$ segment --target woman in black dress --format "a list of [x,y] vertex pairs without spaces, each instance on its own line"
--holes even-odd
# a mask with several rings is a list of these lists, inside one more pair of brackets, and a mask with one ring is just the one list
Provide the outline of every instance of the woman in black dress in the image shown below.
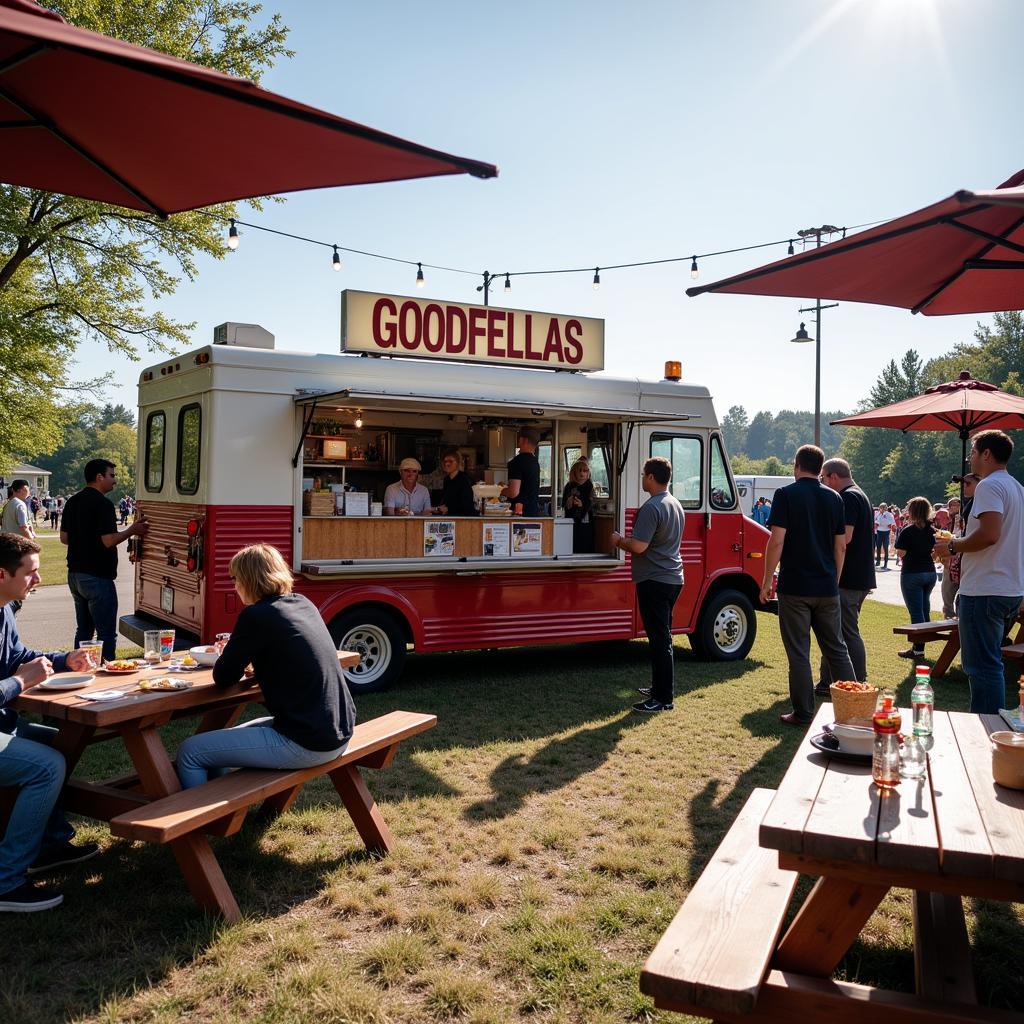
[[[932,552],[935,542],[935,532],[930,522],[932,511],[929,501],[921,496],[911,499],[907,506],[910,522],[901,529],[896,539],[896,552],[901,561],[901,589],[912,623],[928,622],[930,618],[930,600],[937,578]],[[925,653],[923,644],[916,644],[909,649],[898,652],[899,656],[910,659],[922,659]]]
[[594,494],[594,490],[590,475],[589,463],[585,457],[580,457],[571,468],[568,481],[564,489],[562,502],[565,516],[573,520],[573,553],[594,552],[594,530],[591,514]]
[[470,477],[460,467],[460,457],[457,449],[448,449],[442,455],[442,468],[445,473],[441,503],[438,510],[441,514],[456,516],[477,516]]

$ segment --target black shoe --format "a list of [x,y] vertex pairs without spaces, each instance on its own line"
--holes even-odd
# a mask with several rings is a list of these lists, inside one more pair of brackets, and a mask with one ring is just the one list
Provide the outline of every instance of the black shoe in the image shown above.
[[55,868],[77,864],[93,858],[101,851],[97,843],[90,843],[79,846],[75,846],[68,842],[42,850],[34,862],[27,870],[28,875],[35,875]]
[[63,900],[63,894],[52,890],[41,890],[34,888],[31,882],[26,882],[17,888],[0,895],[0,912],[30,913],[52,909],[60,904]]
[[820,697],[827,698],[831,697],[830,686],[828,685],[817,685],[814,689],[815,696]]
[[640,687],[637,692],[646,697],[650,696],[652,692],[652,687]]
[[666,711],[670,711],[674,709],[673,703],[663,703],[653,698],[649,698],[648,700],[636,703],[632,705],[633,709],[640,712],[651,713]]
[[921,660],[925,659],[925,651],[918,651],[912,648],[897,652],[897,656],[907,659]]

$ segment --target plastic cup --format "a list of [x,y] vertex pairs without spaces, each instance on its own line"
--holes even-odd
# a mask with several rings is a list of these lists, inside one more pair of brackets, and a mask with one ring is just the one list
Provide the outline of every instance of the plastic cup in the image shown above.
[[159,631],[160,641],[160,660],[163,662],[170,662],[173,653],[175,642],[175,630],[170,628],[166,628]]
[[161,630],[148,630],[144,632],[144,660],[149,664],[158,664],[161,660]]
[[81,650],[86,651],[90,661],[90,669],[96,669],[100,667],[102,663],[102,643],[94,641],[80,641],[77,647]]

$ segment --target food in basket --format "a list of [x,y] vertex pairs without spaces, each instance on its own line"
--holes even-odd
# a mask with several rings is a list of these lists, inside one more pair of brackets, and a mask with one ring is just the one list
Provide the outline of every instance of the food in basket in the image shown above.
[[836,723],[851,724],[857,720],[870,719],[874,711],[877,698],[877,688],[867,683],[852,680],[848,681],[838,681],[830,685],[830,690]]
[[131,659],[118,659],[106,661],[103,666],[106,671],[116,673],[120,672],[124,673],[137,671],[137,665],[135,661]]
[[864,693],[868,692],[875,693],[877,689],[869,684],[857,681],[840,681],[831,685],[838,689],[853,693]]
[[190,688],[193,684],[189,680],[166,677],[158,677],[150,679],[144,679],[139,682],[139,689],[145,692],[162,691],[176,691]]

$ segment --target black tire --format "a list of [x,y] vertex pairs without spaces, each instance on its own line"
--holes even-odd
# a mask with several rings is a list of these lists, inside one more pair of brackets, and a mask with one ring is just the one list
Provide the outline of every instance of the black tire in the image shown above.
[[691,646],[700,658],[711,661],[728,661],[741,660],[747,656],[756,638],[757,622],[752,602],[741,592],[734,590],[722,590],[708,599],[701,610],[696,629],[690,637]]
[[343,671],[351,694],[378,692],[388,688],[401,676],[406,658],[406,634],[396,617],[385,610],[371,607],[363,608],[356,607],[346,611],[332,621],[329,628],[338,649],[354,651],[361,656],[360,665]]

